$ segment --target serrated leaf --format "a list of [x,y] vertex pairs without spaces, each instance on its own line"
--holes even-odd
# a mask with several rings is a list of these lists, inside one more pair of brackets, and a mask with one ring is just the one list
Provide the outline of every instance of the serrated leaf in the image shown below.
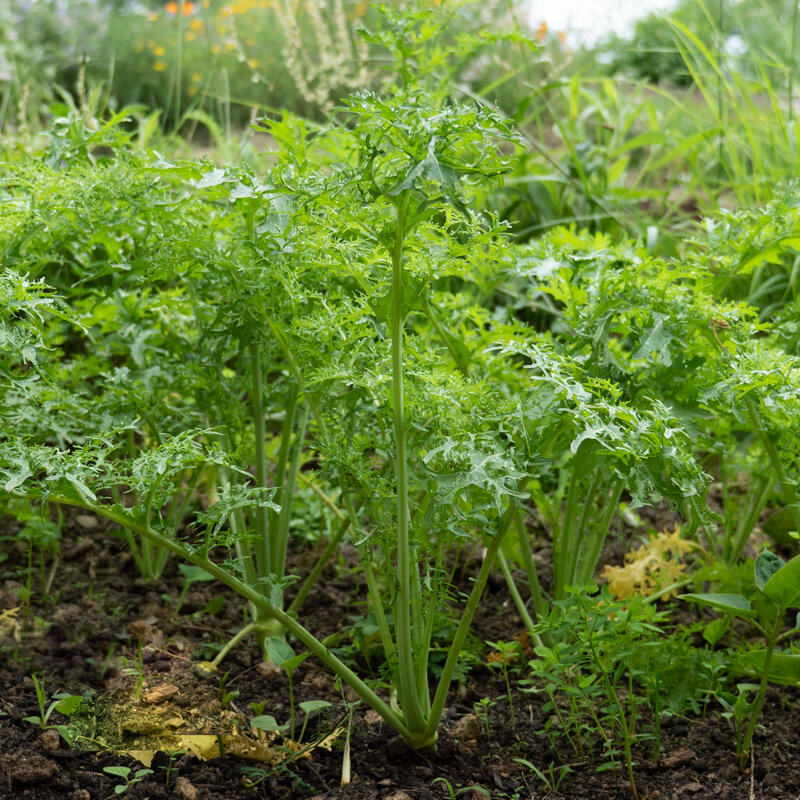
[[10,476],[3,488],[7,492],[11,492],[23,484],[27,479],[33,475],[27,458],[23,456],[15,458],[8,459],[15,469],[8,472]]
[[197,188],[207,188],[219,185],[225,183],[233,182],[236,178],[229,174],[227,170],[219,168],[215,168],[204,174],[202,178],[196,183]]
[[84,501],[92,502],[97,500],[96,495],[80,480],[76,477],[67,475],[66,479]]
[[431,180],[445,191],[452,189],[458,179],[458,175],[454,169],[440,162],[436,152],[437,137],[433,136],[429,142],[425,158],[413,166],[402,179],[395,184],[388,192],[389,196],[396,196],[407,190],[415,189],[418,181],[422,178]]
[[672,358],[669,346],[673,338],[670,332],[666,328],[664,318],[662,317],[657,319],[654,325],[647,333],[645,338],[637,352],[630,357],[636,359],[652,359],[654,353],[657,357],[658,362],[666,366],[672,366]]

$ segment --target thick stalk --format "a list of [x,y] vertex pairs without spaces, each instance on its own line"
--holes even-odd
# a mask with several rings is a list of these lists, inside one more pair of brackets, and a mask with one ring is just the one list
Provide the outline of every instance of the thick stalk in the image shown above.
[[601,518],[598,522],[595,532],[591,540],[589,551],[587,556],[579,566],[575,576],[578,584],[583,585],[587,583],[592,579],[603,544],[607,537],[613,516],[617,510],[620,496],[624,487],[624,480],[618,479],[612,487],[612,492],[604,508]]
[[538,573],[531,548],[530,538],[526,529],[519,504],[517,504],[514,523],[523,565],[528,581],[528,585],[534,609],[539,616],[546,616],[549,608],[542,594]]
[[766,450],[776,476],[781,485],[783,499],[789,506],[795,528],[800,532],[800,508],[798,508],[798,497],[792,486],[788,483],[786,474],[779,454],[766,429],[756,406],[752,400],[747,400],[747,406],[757,434]]
[[564,520],[557,543],[554,539],[554,575],[553,596],[558,599],[566,598],[565,586],[570,582],[578,558],[577,525],[577,519],[580,503],[579,486],[583,471],[577,466],[573,468],[566,499]]
[[[255,341],[251,346],[252,370],[251,404],[254,418],[255,454],[255,474],[257,487],[261,490],[266,490],[267,484],[266,431],[263,398],[263,381],[261,364],[260,345]],[[259,505],[253,508],[253,513],[257,537],[255,551],[255,559],[259,576],[273,575],[274,566],[271,562],[269,542],[269,517],[267,508]]]
[[411,194],[407,191],[398,209],[394,245],[392,252],[392,318],[391,325],[393,418],[395,445],[397,551],[397,574],[398,588],[396,600],[395,633],[398,655],[398,672],[405,719],[410,730],[415,732],[424,729],[424,719],[416,689],[412,627],[412,588],[410,540],[409,530],[408,473],[406,446],[406,425],[404,409],[404,375],[403,352],[404,323],[402,279],[403,273],[402,261],[405,231],[405,215]]
[[759,691],[750,708],[750,716],[740,752],[736,755],[738,765],[741,770],[746,767],[755,730],[765,698],[769,679],[769,670],[774,650],[779,636],[786,610],[782,608],[777,615],[772,631],[767,643]]
[[[281,493],[279,505],[283,508],[283,498],[286,474],[293,434],[299,389],[297,384],[293,383],[290,390],[286,406],[285,416],[281,432],[281,440],[275,474],[275,485],[280,488]],[[278,513],[273,511],[270,515],[270,526],[278,526]],[[303,439],[304,435],[297,438]]]
[[[504,514],[497,532],[490,542],[482,565],[469,597],[449,650],[437,687],[422,739],[430,748],[435,743],[437,730],[444,708],[448,691],[473,618],[476,611],[486,583],[491,572],[496,555],[513,520],[514,505]],[[522,479],[518,491],[522,491],[527,479]]]
[[727,538],[723,544],[723,557],[725,562],[730,565],[736,564],[766,504],[766,497],[772,482],[771,478],[761,475],[756,480],[755,488],[751,492],[746,512],[739,517],[739,522],[733,536]]
[[295,491],[308,419],[308,407],[304,405],[299,416],[296,437],[291,454],[288,472],[284,469],[282,474],[280,501],[281,510],[279,516],[277,534],[274,538],[275,549],[272,553],[272,560],[277,578],[282,579],[285,574],[285,567],[292,511]]
[[527,630],[532,636],[536,645],[541,646],[543,642],[540,636],[533,632],[535,624],[528,611],[514,580],[509,566],[507,560],[501,550],[497,553],[497,559],[506,582],[510,594],[521,619]]
[[380,592],[371,561],[365,556],[363,560],[364,572],[367,584],[368,596],[377,624],[386,662],[389,666],[395,682],[399,684],[396,678],[396,653],[389,625],[385,615]]
[[573,563],[573,571],[570,577],[570,582],[573,583],[577,580],[579,555],[583,548],[581,546],[585,538],[585,533],[588,527],[589,519],[594,510],[594,501],[598,488],[598,484],[600,477],[598,469],[592,475],[587,489],[581,500],[583,506],[577,526],[575,542],[576,546],[576,557]]

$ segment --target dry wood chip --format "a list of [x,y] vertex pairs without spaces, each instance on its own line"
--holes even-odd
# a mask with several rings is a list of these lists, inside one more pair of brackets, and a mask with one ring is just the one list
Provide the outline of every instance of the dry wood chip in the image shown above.
[[178,687],[172,684],[160,684],[149,689],[143,694],[142,699],[143,703],[148,704],[157,704],[165,701],[172,697],[179,692]]
[[661,760],[662,766],[666,768],[675,768],[689,763],[695,758],[696,754],[695,752],[688,748],[680,748],[663,756]]

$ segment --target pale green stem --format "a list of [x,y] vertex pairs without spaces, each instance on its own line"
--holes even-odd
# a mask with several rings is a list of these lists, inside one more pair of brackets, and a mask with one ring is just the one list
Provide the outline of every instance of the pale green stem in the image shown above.
[[610,497],[607,501],[600,519],[592,536],[588,556],[580,565],[580,570],[575,574],[579,585],[587,584],[591,579],[596,568],[602,546],[607,537],[613,517],[619,505],[619,499],[624,487],[624,480],[619,479],[613,484]]
[[[449,650],[437,687],[422,739],[434,742],[448,692],[460,655],[465,643],[473,617],[477,610],[482,593],[492,569],[496,555],[513,520],[514,510],[513,505],[503,516],[497,532],[491,540],[486,552],[483,563],[474,584]],[[523,479],[517,490],[522,491],[527,479]]]
[[769,678],[769,670],[773,654],[779,635],[786,609],[782,607],[776,617],[771,635],[766,642],[766,649],[759,691],[750,708],[750,716],[747,728],[742,743],[741,752],[737,752],[737,765],[743,770],[746,766],[755,730],[766,695]]
[[407,191],[398,209],[394,245],[392,252],[392,309],[391,332],[392,364],[392,393],[395,452],[397,548],[397,576],[398,588],[396,600],[395,633],[399,661],[398,670],[404,713],[408,727],[415,732],[424,729],[424,719],[415,686],[414,653],[412,627],[412,588],[410,538],[409,534],[408,471],[406,448],[406,428],[404,404],[404,375],[403,352],[404,323],[402,280],[403,273],[402,260],[405,232],[405,215],[411,194]]
[[[541,616],[546,616],[549,608],[543,597],[538,575],[531,548],[530,537],[524,523],[521,510],[518,503],[514,522],[523,565],[528,581],[528,585],[534,610]],[[545,637],[549,639],[549,634]]]
[[[255,476],[258,489],[265,492],[267,485],[267,470],[265,414],[263,402],[263,383],[260,348],[259,343],[255,342],[251,345],[252,365],[252,376],[251,399],[254,421],[255,453]],[[258,572],[261,576],[273,575],[276,566],[271,563],[269,517],[267,508],[257,504],[252,510],[256,531],[255,559]]]
[[[281,439],[275,475],[275,485],[280,488],[279,504],[283,509],[283,500],[286,472],[293,435],[299,390],[299,386],[294,382],[290,389],[285,412],[285,417],[281,432]],[[279,525],[279,513],[273,511],[270,515],[270,527]],[[300,439],[304,439],[304,435]]]
[[747,406],[756,431],[767,453],[777,478],[780,483],[784,500],[789,506],[795,528],[800,532],[800,508],[798,508],[798,498],[793,488],[789,483],[779,454],[764,425],[754,401],[748,399]]
[[304,406],[299,416],[296,438],[288,471],[282,484],[281,495],[281,508],[273,558],[276,576],[280,579],[284,577],[292,510],[295,491],[308,419],[308,407]]
[[502,551],[498,551],[497,559],[506,581],[507,587],[521,619],[527,630],[532,636],[536,644],[540,646],[544,643],[538,634],[533,632],[535,624],[528,611],[516,585],[508,563]]
[[751,492],[746,512],[739,517],[739,522],[733,536],[727,538],[723,544],[723,556],[726,563],[733,566],[738,560],[766,504],[767,494],[772,482],[771,478],[760,475],[755,482],[755,487]]

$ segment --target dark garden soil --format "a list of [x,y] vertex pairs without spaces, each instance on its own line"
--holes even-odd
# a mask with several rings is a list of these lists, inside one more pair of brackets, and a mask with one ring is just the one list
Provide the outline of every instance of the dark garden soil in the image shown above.
[[[213,675],[196,666],[208,643],[223,641],[242,626],[241,603],[214,583],[194,583],[176,619],[172,610],[183,580],[176,564],[170,562],[163,578],[150,585],[138,578],[131,557],[103,532],[104,522],[72,514],[51,588],[51,599],[41,603],[39,567],[33,564],[31,608],[27,620],[17,611],[28,572],[25,555],[11,547],[0,573],[0,798],[99,800],[112,797],[125,780],[104,772],[104,766],[128,766],[132,775],[144,765],[127,753],[134,752],[154,770],[122,793],[121,797],[226,800],[297,797],[414,800],[448,797],[595,800],[631,798],[624,770],[597,772],[595,764],[571,756],[566,747],[558,755],[543,734],[542,695],[516,693],[513,729],[502,677],[486,665],[487,650],[479,642],[515,639],[523,630],[501,579],[491,581],[476,620],[475,661],[468,675],[452,692],[435,756],[410,753],[377,715],[362,704],[347,712],[356,695],[337,687],[330,673],[311,659],[301,664],[293,675],[294,702],[328,701],[332,707],[310,712],[299,753],[275,739],[258,741],[238,731],[236,721],[254,715],[252,703],[282,724],[290,719],[287,673],[258,661],[251,640],[236,648]],[[755,742],[752,768],[740,772],[733,763],[733,732],[728,722],[710,711],[703,719],[665,719],[659,762],[639,753],[636,779],[642,798],[800,799],[800,691],[789,689],[769,693]],[[326,636],[348,626],[364,613],[363,594],[345,558],[327,572],[307,600],[302,616],[315,633]],[[54,730],[43,731],[23,718],[40,714],[32,677],[44,676],[48,699],[58,691],[90,697],[72,721],[81,738],[71,750]],[[555,792],[514,759],[525,759],[543,770],[568,760],[571,771]],[[350,727],[351,782],[340,786],[348,723]],[[455,573],[464,586],[477,571],[477,555]],[[488,728],[472,711],[480,699],[489,697]],[[368,636],[353,657],[368,671]],[[144,681],[135,698],[135,663],[139,650]],[[295,555],[296,571],[307,570],[313,553]],[[217,752],[221,742],[226,757],[203,760],[191,752]],[[63,725],[69,720],[54,712],[49,722]],[[215,614],[203,613],[210,603],[222,606]],[[297,738],[303,723],[303,712],[297,712]]]

